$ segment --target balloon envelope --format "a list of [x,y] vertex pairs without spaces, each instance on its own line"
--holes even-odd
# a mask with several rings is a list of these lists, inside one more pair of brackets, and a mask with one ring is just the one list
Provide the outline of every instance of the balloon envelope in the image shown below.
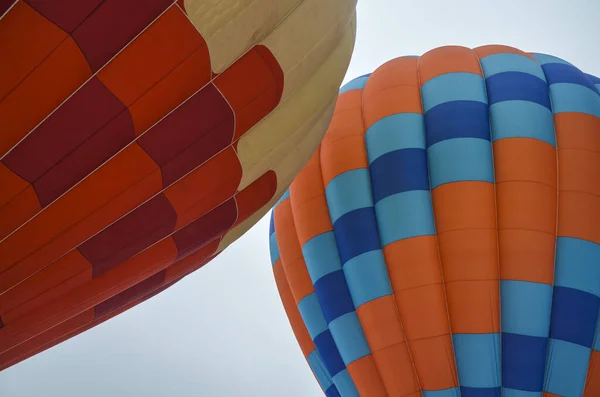
[[355,27],[355,2],[351,0],[216,1],[208,0],[96,0],[51,2],[32,0],[2,3],[0,7],[0,305],[0,370],[120,313],[165,288],[201,266],[234,241],[270,209],[317,146],[329,122],[337,94],[353,48]]
[[271,259],[278,289],[298,342],[319,383],[328,396],[420,396],[435,397],[542,396],[600,396],[600,331],[598,325],[600,294],[600,81],[561,59],[502,46],[485,46],[473,50],[462,47],[439,47],[419,57],[397,58],[383,65],[372,74],[355,79],[342,87],[331,124],[319,148],[273,210],[270,234]]

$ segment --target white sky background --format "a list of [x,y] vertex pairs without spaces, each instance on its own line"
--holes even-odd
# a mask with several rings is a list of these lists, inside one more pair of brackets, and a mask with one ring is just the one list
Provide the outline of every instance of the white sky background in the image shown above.
[[[295,340],[277,293],[270,264],[268,244],[268,216],[211,263],[156,297],[89,331],[0,373],[0,397],[93,397],[97,396],[190,397],[270,396],[309,397],[322,395]],[[452,44],[473,47],[486,44],[507,44],[526,51],[547,53],[564,58],[586,72],[600,77],[600,0],[358,0],[358,31],[354,54],[345,81],[372,71],[387,60],[404,55],[419,55],[435,47]]]

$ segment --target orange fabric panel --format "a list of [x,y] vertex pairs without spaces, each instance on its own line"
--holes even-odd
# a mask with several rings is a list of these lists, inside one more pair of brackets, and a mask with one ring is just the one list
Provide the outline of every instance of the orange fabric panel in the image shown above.
[[[67,34],[28,5],[21,1],[14,5],[10,10],[0,21],[0,59],[4,60],[0,65],[0,100],[4,101],[9,94],[66,38]],[[0,136],[0,156],[9,151],[28,131],[8,128]],[[9,109],[3,109],[0,116],[6,115]],[[0,118],[4,126],[4,118]],[[12,118],[18,116],[13,114]]]
[[598,351],[592,350],[588,368],[588,370],[584,392],[583,397],[595,397],[600,396],[600,352]]
[[600,197],[585,193],[561,190],[559,202],[558,229],[558,235],[578,238],[594,242],[600,244]]
[[317,149],[303,170],[297,176],[293,181],[290,187],[290,196],[292,211],[295,215],[295,227],[297,231],[299,242],[301,246],[314,237],[320,234],[333,230],[326,198],[321,172],[320,149]]
[[383,247],[384,256],[386,261],[389,276],[394,291],[400,291],[411,288],[432,284],[442,284],[442,278],[437,241],[436,236],[420,236],[396,241]]
[[52,266],[48,266],[28,279],[9,290],[0,296],[0,313],[5,323],[9,323],[15,318],[19,317],[46,302],[47,302],[71,289],[88,281],[92,278],[92,268],[90,263],[76,250],[62,257]]
[[556,188],[533,182],[523,181],[512,181],[496,184],[496,188],[498,220],[498,227],[500,230],[505,229],[526,229],[539,231],[554,235],[556,230],[556,220],[557,192]]
[[535,61],[535,58],[531,55],[520,50],[509,46],[501,45],[487,45],[474,48],[474,50],[478,57],[481,59],[487,56],[504,53],[508,53],[522,55],[531,59]]
[[432,199],[434,210],[436,228],[439,235],[451,230],[470,229],[496,229],[495,198],[494,185],[486,182],[468,182],[457,182],[444,184],[433,189],[432,192]]
[[368,302],[356,308],[356,311],[369,345],[372,351],[380,350],[405,341],[404,333],[400,317],[395,314],[396,308],[393,295],[387,295]]
[[422,108],[417,68],[418,58],[398,58],[388,62],[377,69],[369,78],[363,92],[363,108],[365,128],[367,129],[379,120],[388,116],[401,113],[422,113]]
[[0,340],[0,354],[56,326],[104,301],[164,269],[175,261],[178,253],[176,245],[170,237],[165,239],[87,283],[74,289],[39,307],[24,316],[17,319],[12,323],[12,327],[6,327],[1,330],[3,334]]
[[183,258],[181,258],[166,268],[165,284],[182,277],[203,266],[215,257],[215,253],[220,242],[220,237],[206,244],[193,253]]
[[540,183],[556,188],[557,186],[557,153],[555,148],[548,144],[535,139],[523,138],[509,138],[499,140],[493,143],[494,162],[495,180],[497,184],[509,181],[528,181]]
[[439,234],[438,239],[441,260],[443,268],[444,281],[447,283],[464,280],[489,280],[498,279],[498,256],[497,233],[494,227],[489,229],[461,229]]
[[51,263],[64,253],[75,247],[143,202],[161,189],[162,182],[158,165],[135,143],[128,147],[39,214],[15,233],[0,244],[0,292],[4,291],[42,268],[44,264]]
[[177,230],[203,215],[228,199],[235,193],[242,176],[242,168],[236,153],[230,146],[188,174],[165,190],[164,193],[178,215],[175,229]]
[[[206,48],[202,47],[198,49],[183,62],[174,69],[134,103],[130,106],[129,110],[133,120],[136,136],[140,135],[146,131],[161,119],[181,104],[208,83],[211,75],[210,68],[210,62]],[[206,72],[202,69],[208,68]]]
[[283,306],[295,336],[306,359],[310,353],[315,350],[315,346],[303,321],[296,303],[295,302],[290,288],[280,259],[278,259],[273,266],[273,271],[276,284]]
[[[400,344],[405,341],[401,320],[392,295],[388,295],[368,302],[355,309],[367,341],[372,352],[380,351],[392,346]],[[365,382],[363,394],[368,395],[367,391],[378,394],[384,389],[393,390],[396,378],[406,376],[398,371],[403,368],[409,368],[413,365],[409,355],[402,355],[394,360],[409,360],[399,367],[384,368],[380,367],[389,365],[389,361],[383,361],[377,362],[377,368],[368,368],[373,359],[371,355],[362,358],[363,362],[357,365],[354,371],[356,378],[351,371],[352,363],[347,367],[359,391],[363,393],[360,382]],[[365,378],[361,378],[358,372],[359,368],[366,371]]]
[[[185,15],[176,7],[171,7],[155,21],[98,73],[98,78],[128,107],[161,80],[199,48],[206,45],[201,36]],[[208,53],[205,60],[209,62],[196,72],[204,77],[205,85],[210,80],[210,67]]]
[[365,132],[362,119],[362,90],[352,90],[339,95],[331,123],[321,143],[321,167],[324,185],[325,187],[335,177],[347,171],[363,168],[368,168],[368,161],[364,136]]
[[432,284],[399,291],[395,291],[396,302],[403,322],[407,340],[409,341],[409,347],[412,340],[425,339],[443,335],[450,334],[446,304],[443,286],[440,284]]
[[371,353],[379,371],[381,377],[387,380],[386,387],[387,395],[391,397],[422,397],[418,380],[415,374],[414,368],[406,342],[402,342]]
[[0,354],[0,370],[4,369],[38,353],[54,345],[58,342],[67,339],[74,335],[64,336],[74,329],[79,329],[94,320],[94,309],[89,309],[48,330],[43,333],[8,351]]
[[266,46],[256,45],[214,79],[214,84],[225,98],[235,114],[235,132],[232,141],[237,141],[240,137],[278,105],[283,92],[284,76],[280,66],[274,56]]
[[415,365],[418,371],[421,388],[425,390],[440,390],[459,386],[452,340],[450,334],[446,334],[424,339],[410,340],[409,345]]
[[499,280],[457,281],[446,283],[446,288],[448,307],[451,322],[452,332],[456,334],[461,333],[495,333],[500,332],[499,285]]
[[[600,197],[600,152],[596,152],[588,150],[561,149],[559,155],[559,169],[560,191],[575,191],[589,193]],[[600,135],[600,129],[596,132]]]
[[447,46],[434,49],[422,55],[419,59],[419,73],[421,86],[433,78],[443,74],[461,72],[471,73],[483,76],[479,60],[474,51],[468,48],[459,46]]
[[550,234],[533,230],[499,230],[498,234],[499,246],[499,256],[501,261],[500,272],[500,278],[503,280],[524,280],[528,281],[548,284],[552,284],[554,279],[555,245],[556,240],[555,233]]
[[[2,163],[0,163],[0,186],[3,186],[0,190],[0,218],[2,221],[0,224],[0,239],[4,238],[16,229],[21,226],[23,219],[28,219],[39,211],[41,207],[35,191],[32,186],[10,170]],[[20,192],[20,197],[13,199]]]
[[360,359],[354,361],[347,366],[347,369],[360,395],[377,397],[378,396],[382,397],[387,396],[386,390],[383,385],[372,355],[362,356]]
[[593,151],[597,153],[600,153],[600,125],[600,119],[592,115],[581,113],[561,113],[554,115],[555,129],[557,137],[557,146],[559,150],[572,149],[577,149]]
[[276,233],[282,266],[285,272],[288,282],[297,305],[304,297],[315,291],[307,269],[302,253],[295,228],[291,205],[289,199],[285,199],[277,205],[274,215],[274,220]]
[[0,124],[5,127],[0,141],[0,145],[4,144],[4,139],[10,139],[10,146],[14,145],[23,138],[57,108],[93,74],[84,56],[75,42],[71,37],[67,35],[67,38],[33,70],[27,75],[13,91],[0,101]]

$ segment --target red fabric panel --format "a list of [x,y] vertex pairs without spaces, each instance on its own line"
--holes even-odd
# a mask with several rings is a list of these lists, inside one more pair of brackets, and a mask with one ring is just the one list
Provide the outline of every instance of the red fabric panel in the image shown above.
[[92,265],[94,279],[170,234],[173,230],[177,216],[175,211],[164,194],[159,194],[101,232],[77,248]]
[[106,0],[73,32],[73,36],[85,55],[93,71],[97,71],[102,67],[137,35],[149,25],[165,10],[172,4],[174,0],[146,0],[142,2],[138,0]]
[[[8,154],[3,160],[4,164],[28,182],[33,183],[66,156],[81,145],[94,134],[104,127],[120,113],[125,111],[125,107],[97,78],[93,78],[44,122]],[[131,119],[129,123],[132,127],[128,129],[119,128],[118,134],[123,134],[132,139],[134,135]],[[91,163],[88,168],[99,161],[93,157],[85,161]],[[108,151],[115,152],[114,147]]]
[[219,92],[213,85],[209,84],[137,140],[141,147],[160,165],[163,179],[163,187],[166,187],[222,150],[230,144],[233,135],[234,119],[231,110]]
[[135,300],[144,296],[154,290],[165,281],[166,268],[150,277],[103,302],[95,306],[94,310],[95,318],[98,318],[106,315],[130,303]]
[[232,227],[236,220],[237,216],[237,208],[234,199],[229,199],[218,207],[214,209],[182,229],[176,232],[172,237],[177,247],[179,254],[177,258],[179,259],[191,254],[223,234]]
[[70,33],[82,23],[86,17],[90,15],[98,6],[104,0],[62,0],[58,1],[38,0],[26,0],[24,1],[46,18],[60,27],[67,32]]

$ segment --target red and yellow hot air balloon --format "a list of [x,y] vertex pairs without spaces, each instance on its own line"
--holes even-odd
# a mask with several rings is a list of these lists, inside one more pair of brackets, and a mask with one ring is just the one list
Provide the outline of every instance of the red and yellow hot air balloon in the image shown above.
[[395,58],[371,74],[354,79],[341,89],[333,119],[321,145],[273,210],[270,235],[271,259],[281,298],[303,353],[327,396],[521,397],[600,396],[600,80],[554,56],[528,53],[506,46],[488,46],[477,48],[441,47],[418,57]]
[[21,0],[0,2],[0,288],[0,370],[79,333],[135,305],[197,269],[238,238],[269,210],[316,148],[330,120],[339,87],[353,48],[355,28],[355,0],[179,0],[90,0],[56,1]]

